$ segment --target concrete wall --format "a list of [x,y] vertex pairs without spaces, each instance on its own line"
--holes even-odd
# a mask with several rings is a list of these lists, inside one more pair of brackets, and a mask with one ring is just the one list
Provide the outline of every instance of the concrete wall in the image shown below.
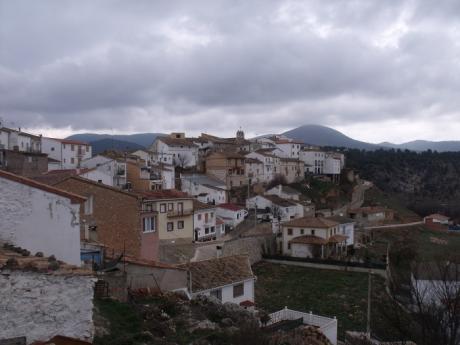
[[56,335],[61,335],[91,341],[94,334],[93,319],[93,289],[95,279],[90,276],[74,276],[52,275],[31,272],[15,271],[8,272],[3,271],[0,275],[0,296],[8,296],[8,298],[0,298],[0,339],[26,336],[28,345],[37,340],[47,340]]
[[264,250],[267,252],[274,252],[276,245],[274,241],[274,237],[270,236],[260,236],[256,237],[245,237],[236,239],[229,241],[224,242],[222,249],[222,256],[228,256],[245,254],[250,256],[249,257],[251,265],[258,262],[262,260],[262,255]]
[[8,150],[4,150],[3,153],[4,160],[3,165],[4,165],[3,169],[10,172],[20,175],[25,176],[33,176],[42,174],[48,172],[48,159],[46,155],[37,153],[24,152]]
[[39,251],[43,252],[46,256],[54,255],[58,259],[74,265],[80,265],[80,204],[72,204],[69,199],[16,182],[0,178],[0,239],[25,248],[34,254]]

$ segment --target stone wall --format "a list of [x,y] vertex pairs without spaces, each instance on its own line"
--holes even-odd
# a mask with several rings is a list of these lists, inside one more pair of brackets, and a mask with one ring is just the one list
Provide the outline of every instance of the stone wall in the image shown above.
[[55,275],[31,272],[17,271],[1,271],[0,276],[0,303],[0,339],[26,336],[28,345],[37,340],[47,340],[56,335],[61,335],[91,341],[94,335],[93,318],[93,291],[95,279],[91,276],[77,276]]
[[276,244],[272,236],[256,236],[254,237],[247,237],[239,238],[228,241],[223,244],[222,251],[222,256],[228,256],[245,254],[249,255],[251,265],[258,262],[262,260],[262,256],[264,251],[268,253],[276,249]]

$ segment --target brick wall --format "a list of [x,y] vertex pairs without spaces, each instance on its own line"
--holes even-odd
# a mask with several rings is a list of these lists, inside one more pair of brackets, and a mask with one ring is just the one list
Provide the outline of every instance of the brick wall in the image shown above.
[[101,243],[108,247],[107,250],[121,253],[125,247],[126,254],[137,257],[141,257],[141,236],[142,232],[141,228],[140,205],[137,197],[96,183],[89,182],[76,178],[71,178],[57,184],[56,187],[87,197],[93,196],[93,211],[91,215],[84,214],[85,208],[81,206],[81,231],[84,232],[84,224],[96,225],[97,242]]
[[42,174],[48,171],[48,159],[46,154],[23,152],[8,150],[2,150],[3,162],[1,168],[5,170],[19,175],[26,176],[34,176]]

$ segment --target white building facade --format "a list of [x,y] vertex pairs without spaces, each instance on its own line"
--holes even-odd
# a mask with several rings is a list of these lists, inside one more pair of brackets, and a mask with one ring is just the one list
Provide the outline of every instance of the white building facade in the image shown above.
[[41,252],[45,255],[49,256],[53,255],[58,259],[73,265],[80,265],[80,205],[84,202],[85,198],[52,187],[46,186],[29,179],[5,172],[0,171],[0,189],[2,193],[0,197],[0,240],[19,246],[28,250],[32,253]]
[[92,148],[90,144],[84,142],[72,140],[42,137],[42,143],[41,141],[42,152],[48,154],[49,157],[60,162],[59,167],[61,169],[74,169],[80,167],[82,161],[92,157]]

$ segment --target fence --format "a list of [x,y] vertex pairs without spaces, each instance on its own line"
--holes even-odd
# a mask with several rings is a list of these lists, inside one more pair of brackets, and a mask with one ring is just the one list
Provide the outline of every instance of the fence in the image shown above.
[[303,324],[310,325],[318,327],[321,332],[330,340],[333,345],[337,344],[337,318],[330,318],[313,314],[312,312],[306,313],[288,309],[286,306],[285,308],[277,312],[270,314],[270,321],[267,322],[266,327],[283,321],[290,320],[296,320],[301,318],[303,320]]

